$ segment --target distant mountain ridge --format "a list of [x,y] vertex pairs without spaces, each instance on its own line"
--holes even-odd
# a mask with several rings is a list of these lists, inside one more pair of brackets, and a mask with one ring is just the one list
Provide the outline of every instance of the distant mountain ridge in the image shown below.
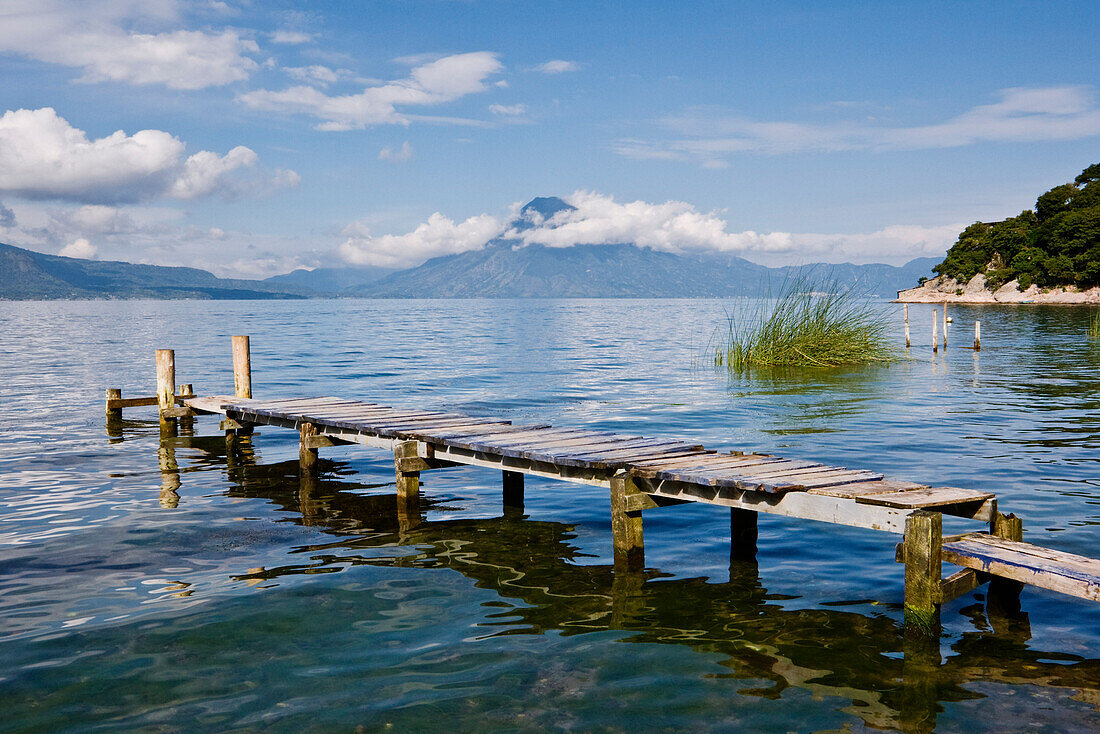
[[[43,254],[0,243],[0,299],[181,298],[212,299],[276,299],[322,297],[420,298],[717,297],[761,295],[809,272],[813,282],[854,288],[868,295],[892,297],[929,273],[939,258],[918,258],[900,267],[883,264],[818,264],[769,268],[727,253],[677,254],[639,247],[631,243],[550,247],[524,244],[517,238],[497,237],[481,249],[433,258],[418,266],[403,270],[352,266],[295,271],[263,280],[223,279],[201,269],[87,260]],[[520,232],[574,207],[556,197],[537,197],[523,207],[509,231]]]

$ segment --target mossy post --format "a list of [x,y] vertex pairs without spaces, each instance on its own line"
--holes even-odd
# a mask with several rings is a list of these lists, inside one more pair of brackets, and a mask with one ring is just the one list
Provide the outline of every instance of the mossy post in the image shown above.
[[936,309],[933,309],[932,314],[932,319],[933,323],[932,330],[932,344],[934,353],[938,353],[938,314]]
[[175,375],[174,350],[170,349],[157,349],[155,353],[157,386],[157,394],[158,408],[163,420],[165,412],[175,407],[175,394],[176,390]]
[[905,568],[904,615],[907,632],[920,636],[938,636],[940,629],[939,603],[940,599],[942,551],[942,514],[920,510],[907,515],[903,543]]
[[307,422],[303,422],[299,424],[300,444],[300,448],[299,452],[300,462],[300,473],[305,474],[312,473],[316,470],[316,466],[318,459],[318,450],[312,445],[312,440],[317,434],[317,428],[313,423]]
[[904,314],[905,342],[905,345],[908,350],[911,346],[908,303],[903,306]]
[[974,346],[974,351],[981,351],[981,321],[975,321]]
[[641,511],[628,509],[630,496],[639,492],[633,480],[627,472],[619,472],[611,478],[610,492],[614,554],[614,564],[617,570],[636,571],[641,570],[644,566],[643,524]]
[[948,325],[947,302],[945,301],[943,305],[943,345],[946,350],[948,338]]

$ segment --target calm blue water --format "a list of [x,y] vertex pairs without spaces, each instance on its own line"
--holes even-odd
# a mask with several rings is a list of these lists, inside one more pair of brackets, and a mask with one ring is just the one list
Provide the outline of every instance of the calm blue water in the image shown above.
[[[104,387],[121,387],[127,396],[153,394],[153,349],[175,347],[178,381],[193,383],[200,395],[232,392],[229,334],[251,334],[255,396],[331,395],[481,415],[697,440],[717,449],[752,449],[870,469],[919,482],[994,490],[1004,510],[1024,516],[1026,540],[1085,555],[1100,555],[1100,346],[1085,339],[1088,312],[1064,308],[953,308],[952,346],[932,358],[929,307],[911,306],[915,347],[908,359],[885,367],[730,376],[697,358],[733,303],[713,300],[537,301],[114,302],[0,303],[0,731],[432,731],[632,731],[1088,731],[1100,728],[1100,605],[1027,588],[1022,619],[987,618],[979,591],[945,606],[939,655],[909,655],[901,627],[902,567],[893,562],[894,535],[762,515],[759,565],[729,564],[729,512],[709,506],[679,506],[646,513],[646,574],[614,578],[606,491],[528,478],[524,518],[502,517],[499,472],[470,468],[424,473],[425,524],[405,533],[396,527],[392,457],[361,446],[324,450],[318,481],[299,484],[296,433],[265,427],[231,457],[214,418],[200,418],[163,443],[153,408],[128,410],[121,436],[107,437],[102,404]],[[983,321],[983,352],[965,351],[975,317]]]

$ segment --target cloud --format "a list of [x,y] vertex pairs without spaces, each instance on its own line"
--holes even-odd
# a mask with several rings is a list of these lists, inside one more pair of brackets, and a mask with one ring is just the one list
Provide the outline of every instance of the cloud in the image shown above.
[[338,74],[333,70],[322,65],[311,65],[303,67],[288,67],[283,69],[287,74],[298,81],[318,83],[325,86],[338,80]]
[[816,153],[861,150],[885,152],[959,147],[982,143],[1031,142],[1079,139],[1100,135],[1100,109],[1093,89],[1084,85],[1039,88],[1013,88],[1000,90],[994,103],[974,107],[942,122],[915,126],[890,126],[863,121],[823,124],[780,121],[756,121],[700,108],[660,120],[661,126],[680,135],[679,139],[659,140],[626,139],[618,141],[612,148],[621,156],[642,160],[681,160],[721,167],[728,156],[740,153],[772,154]]
[[379,153],[378,159],[396,162],[405,162],[411,160],[414,154],[413,148],[406,140],[397,151],[388,146],[384,147]]
[[556,59],[547,61],[534,67],[534,70],[546,74],[557,74],[578,71],[580,68],[580,64],[572,61]]
[[[440,58],[414,67],[407,78],[369,86],[360,93],[351,95],[329,96],[315,88],[304,86],[291,87],[281,91],[259,90],[243,94],[239,98],[243,103],[255,109],[311,116],[320,121],[317,130],[339,130],[360,129],[369,125],[392,124],[408,124],[414,118],[398,110],[403,107],[440,105],[485,90],[488,77],[504,69],[496,54],[488,52],[473,52]],[[415,119],[444,120],[430,117]]]
[[485,213],[458,223],[438,212],[407,234],[374,236],[367,225],[359,221],[344,228],[345,241],[337,248],[336,255],[348,263],[393,267],[412,267],[432,257],[482,249],[492,240],[500,239],[514,247],[537,246],[564,248],[582,245],[629,244],[658,251],[679,254],[725,253],[767,264],[789,264],[793,262],[905,262],[918,256],[942,256],[966,224],[956,223],[935,226],[891,225],[870,233],[813,233],[730,231],[727,222],[717,212],[701,212],[685,201],[618,203],[613,197],[588,191],[577,191],[563,199],[574,207],[545,219],[536,212],[527,212],[520,227],[515,219],[520,205],[513,205],[511,216],[505,220]]
[[14,213],[11,209],[4,206],[2,202],[0,202],[0,227],[9,228],[16,226],[16,218]]
[[140,32],[123,26],[171,26],[179,24],[177,3],[165,0],[142,3],[114,0],[92,3],[74,3],[68,0],[9,0],[0,11],[0,51],[14,53],[45,62],[77,68],[84,72],[79,80],[85,82],[115,81],[138,85],[162,84],[171,88],[193,90],[245,80],[258,65],[247,55],[258,51],[257,44],[232,30],[213,32],[176,29],[159,32]]
[[96,255],[98,251],[97,247],[91,244],[89,240],[85,238],[79,238],[61,249],[58,254],[62,256],[85,259],[93,259]]
[[528,229],[514,230],[504,236],[518,238],[525,244],[536,244],[552,247],[568,247],[580,244],[600,244],[633,243],[640,247],[675,253],[697,250],[728,252],[769,251],[782,251],[790,248],[790,235],[786,233],[761,234],[751,231],[736,233],[727,232],[727,223],[714,213],[698,212],[692,204],[680,201],[672,201],[656,204],[640,201],[618,203],[612,197],[587,191],[578,191],[564,199],[575,208],[557,213],[548,220]]
[[342,259],[352,264],[391,267],[406,267],[418,264],[432,257],[480,249],[490,240],[501,233],[506,226],[503,221],[487,214],[475,216],[458,223],[437,212],[431,215],[426,222],[407,234],[372,236],[367,225],[357,222],[344,229],[347,239],[338,247],[337,252]]
[[288,45],[299,45],[312,42],[314,38],[314,34],[288,30],[279,30],[272,33],[270,37],[273,43]]
[[156,130],[143,130],[130,135],[120,130],[100,139],[89,139],[84,131],[72,126],[52,108],[8,111],[0,118],[0,191],[30,199],[58,199],[90,203],[105,203],[134,201],[162,196],[181,199],[191,199],[217,192],[228,194],[255,193],[267,186],[297,185],[298,175],[292,171],[276,171],[273,175],[258,174],[252,178],[236,175],[243,169],[254,168],[258,156],[251,150],[240,145],[223,156],[204,150],[184,158],[185,144],[167,132]]
[[518,116],[523,114],[526,112],[526,108],[524,104],[507,105],[491,104],[488,109],[494,114],[505,116]]

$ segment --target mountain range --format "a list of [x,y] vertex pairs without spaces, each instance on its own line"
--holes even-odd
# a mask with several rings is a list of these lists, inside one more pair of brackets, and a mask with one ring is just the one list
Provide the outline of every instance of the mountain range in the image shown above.
[[[223,279],[201,269],[90,260],[48,255],[0,243],[0,299],[181,298],[210,299],[274,299],[324,297],[404,298],[535,297],[714,297],[760,295],[810,271],[812,281],[854,287],[868,295],[893,297],[900,290],[914,286],[940,259],[920,257],[901,266],[882,265],[824,264],[770,268],[727,254],[676,254],[639,247],[631,243],[554,247],[523,245],[519,239],[499,237],[477,250],[433,258],[418,266],[402,270],[345,267],[302,270],[261,280]],[[532,226],[531,221],[546,220],[571,205],[555,197],[538,197],[526,205],[512,224],[510,233]]]

